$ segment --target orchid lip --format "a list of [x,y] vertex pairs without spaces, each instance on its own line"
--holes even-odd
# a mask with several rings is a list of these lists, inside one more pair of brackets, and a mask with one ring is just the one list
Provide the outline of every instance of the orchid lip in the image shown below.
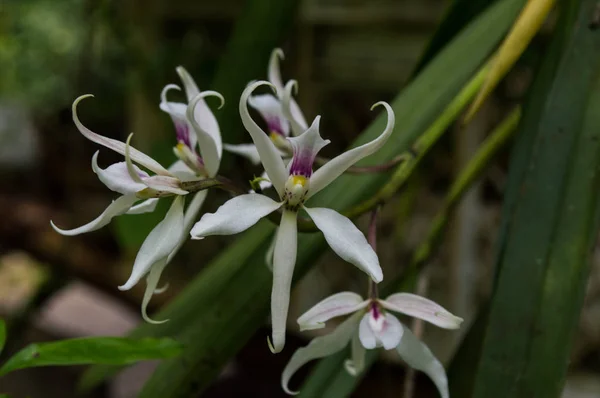
[[190,131],[189,127],[186,122],[182,121],[179,121],[175,122],[176,133],[176,137],[177,141],[184,144],[192,150],[192,146],[190,136]]

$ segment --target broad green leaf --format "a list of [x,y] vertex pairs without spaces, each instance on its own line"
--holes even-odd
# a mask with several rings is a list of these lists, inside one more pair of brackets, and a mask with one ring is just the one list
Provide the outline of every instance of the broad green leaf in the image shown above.
[[465,122],[469,122],[500,81],[513,66],[521,55],[540,28],[555,4],[555,0],[529,0],[506,38],[503,42],[494,58],[493,62],[485,83],[480,92],[469,109],[465,117]]
[[70,339],[53,342],[32,344],[26,347],[10,358],[0,369],[0,376],[19,369],[44,366],[61,366],[91,364],[107,364],[116,365],[131,364],[142,360],[161,359],[170,358],[180,354],[182,350],[182,344],[168,338],[155,339],[151,338],[137,339],[110,337],[94,337],[92,338],[84,338]]
[[0,353],[1,353],[4,347],[6,340],[6,325],[4,320],[2,319],[0,319]]
[[496,287],[490,304],[489,319],[483,335],[483,345],[476,370],[473,396],[478,398],[513,397],[560,397],[568,362],[572,338],[577,325],[585,289],[591,251],[598,232],[600,204],[596,198],[600,188],[600,122],[598,110],[600,106],[600,36],[587,27],[597,2],[593,0],[560,2],[561,18],[550,50],[545,58],[526,107],[510,170],[508,191],[503,216],[503,227],[499,248]]
[[[268,313],[271,281],[272,276],[264,265],[264,252],[269,245],[273,227],[267,223],[262,223],[248,232],[201,274],[167,309],[168,315],[160,313],[158,317],[172,319],[162,327],[144,327],[135,333],[143,335],[162,335],[168,330],[187,346],[182,358],[167,361],[160,365],[141,393],[142,397],[173,397],[197,394],[209,385],[227,362],[245,343],[265,321]],[[412,143],[442,111],[479,67],[506,31],[522,4],[522,0],[504,0],[468,28],[405,89],[392,103],[398,122],[395,132],[381,151],[362,162],[363,165],[383,162],[408,149]],[[325,190],[316,195],[311,204],[343,209],[364,199],[386,181],[386,175],[343,176]],[[306,272],[326,247],[321,234],[301,235],[296,270],[297,279]],[[372,139],[383,131],[386,118],[380,115],[357,141],[357,145]],[[97,383],[107,374],[105,370],[96,370],[94,376],[88,376],[88,386]],[[196,288],[200,285],[208,286],[206,293]],[[245,245],[248,241],[255,245],[248,249]],[[356,272],[349,266],[348,272]],[[227,277],[218,277],[222,272]]]

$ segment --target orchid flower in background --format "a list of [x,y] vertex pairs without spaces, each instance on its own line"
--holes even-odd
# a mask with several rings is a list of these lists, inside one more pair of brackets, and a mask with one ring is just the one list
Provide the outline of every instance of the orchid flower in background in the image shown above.
[[384,300],[373,298],[365,300],[354,292],[341,292],[324,299],[297,319],[301,330],[309,330],[323,328],[328,320],[344,315],[353,314],[329,334],[315,338],[305,347],[298,349],[293,355],[283,371],[281,381],[283,389],[289,394],[293,395],[297,393],[289,390],[288,383],[296,371],[305,364],[312,360],[325,357],[340,351],[350,343],[352,359],[345,361],[345,367],[349,374],[356,376],[364,369],[365,350],[381,347],[387,350],[396,349],[402,359],[410,366],[427,374],[435,384],[442,398],[449,398],[447,378],[443,365],[436,359],[427,346],[423,343],[389,311],[392,311],[422,319],[444,329],[458,329],[463,321],[436,303],[420,296],[408,293],[393,294]]
[[[269,137],[275,145],[281,152],[281,156],[288,158],[292,158],[293,150],[287,139],[290,135],[297,136],[303,133],[308,127],[306,120],[296,101],[292,98],[288,100],[287,106],[284,110],[283,104],[285,91],[281,76],[280,67],[280,60],[284,60],[284,54],[282,50],[277,48],[271,54],[268,69],[268,80],[275,88],[275,95],[269,94],[254,95],[249,97],[248,104],[252,107],[257,110],[266,123]],[[251,144],[229,145],[227,144],[223,147],[228,151],[248,158],[253,164],[260,164],[260,157],[255,145]]]
[[304,209],[323,233],[330,247],[343,259],[353,264],[365,272],[376,282],[382,281],[383,277],[378,258],[364,236],[348,218],[331,209],[306,207],[304,203],[331,183],[353,164],[381,148],[392,133],[395,121],[393,109],[386,103],[381,101],[373,106],[381,105],[386,109],[388,120],[384,132],[375,140],[339,155],[313,173],[313,163],[317,153],[330,142],[319,135],[319,115],[305,132],[298,136],[288,139],[293,150],[293,157],[288,171],[277,147],[269,137],[250,117],[247,103],[252,92],[261,85],[273,86],[270,82],[260,81],[248,86],[241,95],[239,106],[242,122],[254,141],[262,163],[278,195],[278,201],[265,195],[253,193],[238,196],[225,203],[213,214],[204,214],[200,221],[191,229],[192,238],[200,239],[212,235],[230,235],[244,231],[269,214],[283,207],[280,226],[276,234],[273,259],[273,284],[271,300],[272,340],[268,342],[272,352],[279,352],[284,348],[286,324],[292,278],[296,260],[297,244],[297,217],[299,209]]
[[[220,134],[216,120],[204,101],[206,96],[218,96],[223,104],[223,96],[213,91],[200,92],[185,70],[179,66],[178,72],[182,78],[188,97],[189,105],[165,102],[166,91],[174,86],[167,86],[163,92],[161,105],[171,114],[176,127],[178,143],[174,151],[180,160],[166,170],[158,162],[126,143],[99,135],[88,129],[81,123],[77,114],[77,106],[80,101],[90,95],[81,96],[74,101],[72,108],[74,122],[80,132],[88,139],[124,155],[127,161],[113,164],[105,169],[100,168],[97,163],[98,151],[92,157],[92,168],[102,182],[110,189],[122,195],[110,204],[106,210],[94,220],[78,228],[67,230],[60,229],[51,221],[52,227],[62,235],[72,236],[97,230],[106,225],[115,217],[124,214],[139,214],[153,211],[159,198],[175,197],[165,217],[149,234],[142,245],[135,259],[130,278],[118,289],[127,291],[137,284],[147,274],[147,285],[142,304],[142,316],[146,321],[154,323],[146,314],[146,307],[155,292],[161,273],[186,239],[193,223],[206,196],[206,190],[196,192],[184,213],[184,202],[189,192],[182,188],[182,183],[214,176],[218,170],[221,154],[221,143]],[[196,141],[206,145],[201,149],[202,157],[198,155],[195,149]],[[157,174],[151,176],[133,163],[143,167]],[[138,204],[134,204],[142,199],[147,199]],[[190,134],[190,129],[194,130],[195,134]]]

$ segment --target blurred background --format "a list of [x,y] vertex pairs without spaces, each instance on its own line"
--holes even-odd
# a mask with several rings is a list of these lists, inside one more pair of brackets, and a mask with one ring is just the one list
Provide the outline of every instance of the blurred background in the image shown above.
[[[2,359],[29,342],[92,335],[122,335],[139,323],[143,284],[125,293],[116,289],[128,278],[133,258],[150,229],[165,215],[164,205],[150,215],[121,216],[99,231],[67,239],[51,230],[49,220],[64,228],[76,227],[96,217],[114,197],[98,180],[90,168],[90,159],[98,146],[86,140],[72,124],[70,104],[79,94],[95,94],[79,107],[81,121],[95,132],[123,141],[133,131],[135,146],[167,165],[173,161],[174,130],[169,116],[158,109],[160,90],[168,83],[180,84],[174,67],[184,65],[203,89],[227,90],[227,74],[220,70],[229,53],[230,37],[249,11],[251,0],[0,0],[0,316],[8,320],[9,346]],[[297,10],[284,31],[267,19],[258,28],[268,38],[270,29],[280,40],[243,44],[251,56],[256,45],[256,57],[235,64],[240,76],[252,69],[252,79],[266,79],[268,56],[274,46],[280,46],[287,56],[281,67],[284,80],[299,80],[299,102],[308,119],[323,115],[322,134],[333,141],[324,154],[330,157],[347,147],[375,116],[368,110],[375,101],[392,99],[410,78],[449,2],[440,0],[303,0],[289,3]],[[384,208],[379,230],[379,252],[386,274],[398,275],[416,245],[422,241],[452,179],[503,114],[521,98],[531,79],[531,71],[526,62],[515,69],[467,130],[445,136],[399,195]],[[442,248],[421,277],[419,291],[471,322],[491,287],[491,266],[509,155],[503,154],[463,200],[446,234]],[[264,343],[269,324],[265,325],[230,364],[204,397],[283,397],[278,378],[294,347],[305,345],[311,334],[300,334],[290,327],[290,343],[282,355],[272,356]],[[564,397],[600,397],[600,257],[596,255]],[[364,278],[332,253],[327,253],[294,290],[290,320],[294,319],[321,298],[341,290],[365,291]],[[16,397],[73,397],[81,368],[27,369],[0,379],[0,392]],[[188,242],[162,277],[170,282],[170,289],[152,299],[150,313],[174,297],[234,237]],[[404,368],[395,355],[388,355],[368,373],[355,397],[390,396],[404,385]],[[90,396],[118,398],[133,397],[155,366],[146,362],[130,368]],[[448,362],[462,335],[426,327],[422,336],[441,360]],[[249,142],[235,113],[238,97],[226,97],[225,116],[219,115],[225,143]],[[262,171],[226,153],[222,172],[242,184]],[[419,397],[435,396],[427,378],[417,377]],[[217,191],[204,208],[212,211],[228,197]],[[119,155],[101,149],[102,165],[119,160]]]

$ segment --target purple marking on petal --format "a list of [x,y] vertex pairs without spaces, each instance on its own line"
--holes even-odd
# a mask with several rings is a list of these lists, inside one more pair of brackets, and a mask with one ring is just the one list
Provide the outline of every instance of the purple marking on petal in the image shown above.
[[274,132],[280,135],[285,137],[281,123],[280,119],[276,117],[265,117],[265,121],[266,121],[269,132]]
[[189,133],[189,128],[188,124],[184,121],[181,121],[177,120],[176,122],[175,120],[176,135],[177,141],[184,144],[190,148],[191,148],[191,141]]
[[371,308],[370,310],[372,314],[373,318],[373,319],[377,320],[381,314],[378,305],[374,300],[371,304]]
[[312,174],[312,168],[316,155],[317,154],[310,150],[305,150],[298,152],[295,147],[294,150],[292,164],[290,168],[290,175],[301,175],[309,178]]

